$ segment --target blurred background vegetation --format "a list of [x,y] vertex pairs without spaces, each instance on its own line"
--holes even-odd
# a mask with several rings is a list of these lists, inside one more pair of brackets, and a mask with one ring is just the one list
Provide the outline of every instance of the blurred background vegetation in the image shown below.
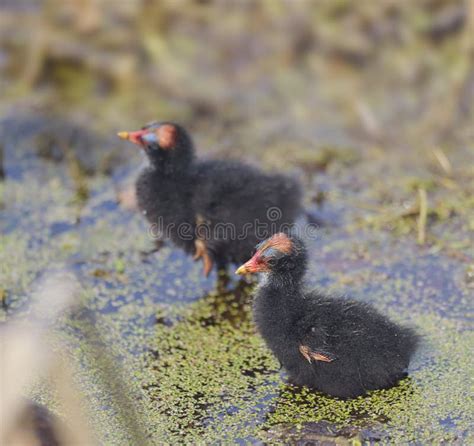
[[473,3],[462,0],[379,1],[319,0],[248,1],[202,0],[131,0],[115,2],[106,0],[30,1],[2,0],[0,20],[0,69],[3,112],[15,110],[56,113],[101,129],[135,127],[153,119],[177,119],[198,130],[198,138],[211,149],[223,153],[236,148],[257,157],[265,147],[293,144],[308,147],[368,140],[382,146],[433,148],[436,144],[466,143],[472,136],[474,93]]

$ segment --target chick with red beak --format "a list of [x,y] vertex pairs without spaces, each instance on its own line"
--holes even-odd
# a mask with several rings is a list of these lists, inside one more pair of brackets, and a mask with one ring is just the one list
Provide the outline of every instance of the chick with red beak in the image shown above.
[[[138,207],[152,226],[159,242],[165,238],[170,239],[175,246],[194,256],[195,261],[202,258],[205,276],[213,269],[224,272],[229,264],[242,264],[257,242],[281,227],[290,227],[302,210],[300,185],[296,180],[277,173],[268,174],[236,160],[202,159],[195,156],[195,148],[190,134],[179,124],[167,121],[148,124],[138,131],[117,133],[120,138],[131,142],[142,149],[149,162],[136,180],[136,194]],[[255,261],[252,271],[264,270],[264,258]],[[226,232],[228,227],[232,229],[232,234],[246,234],[246,238],[232,236]]]
[[419,342],[419,336],[413,328],[400,325],[379,312],[367,303],[342,297],[335,297],[320,290],[310,290],[303,279],[309,261],[304,241],[293,234],[279,233],[258,245],[256,254],[237,270],[238,274],[265,272],[267,276],[257,289],[253,303],[253,314],[256,327],[269,348],[286,371],[293,385],[303,386],[341,398],[355,398],[371,390],[382,389],[395,385],[406,376],[407,368]]
[[122,139],[127,140],[135,144],[140,146],[144,146],[145,144],[144,136],[148,133],[147,129],[141,129],[143,130],[133,131],[132,132],[124,131],[118,132],[117,135],[118,136]]
[[176,126],[168,123],[151,123],[139,130],[130,132],[126,131],[122,131],[117,133],[120,138],[131,142],[144,148],[158,148],[164,150],[174,149],[177,143],[178,130]]
[[289,237],[284,233],[277,233],[268,239],[257,245],[256,252],[252,258],[242,265],[236,270],[236,274],[242,275],[247,274],[252,274],[260,272],[271,272],[273,266],[275,266],[275,261],[281,257],[289,254],[292,249],[292,243]]
[[268,272],[269,270],[268,266],[264,258],[258,250],[253,257],[241,266],[236,270],[236,274],[241,275],[258,273],[259,272]]

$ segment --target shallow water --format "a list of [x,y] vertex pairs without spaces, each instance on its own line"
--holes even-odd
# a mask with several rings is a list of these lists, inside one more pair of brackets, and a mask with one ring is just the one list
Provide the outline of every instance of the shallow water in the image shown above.
[[[425,246],[417,245],[413,228],[414,218],[388,215],[391,208],[384,203],[400,203],[413,198],[414,192],[401,186],[392,189],[389,199],[376,187],[377,173],[365,163],[347,164],[336,159],[324,172],[307,173],[307,210],[321,225],[309,242],[310,261],[309,284],[369,302],[398,321],[415,326],[423,336],[423,345],[410,368],[410,376],[396,387],[347,402],[287,386],[285,376],[256,333],[250,315],[251,286],[233,279],[225,290],[215,290],[216,274],[203,279],[200,266],[168,244],[156,253],[144,254],[153,245],[142,217],[117,205],[115,186],[134,179],[140,159],[117,161],[110,176],[107,172],[82,172],[79,179],[72,174],[70,162],[39,157],[34,136],[41,130],[28,124],[28,131],[13,143],[8,134],[3,134],[5,180],[1,185],[4,200],[0,212],[2,224],[1,278],[5,318],[16,312],[28,315],[28,296],[35,281],[53,267],[65,265],[77,274],[84,288],[82,311],[59,321],[56,342],[65,345],[77,368],[77,377],[88,398],[93,421],[104,444],[118,444],[134,440],[123,420],[114,388],[108,387],[98,370],[107,370],[95,348],[106,350],[119,364],[141,426],[152,443],[232,442],[237,443],[331,441],[380,441],[400,444],[410,442],[425,444],[467,444],[474,441],[470,378],[474,372],[471,355],[474,345],[472,329],[473,291],[469,275],[472,234],[466,221],[473,209],[457,207],[454,214],[430,221],[429,230],[433,237]],[[59,410],[46,390],[48,383],[39,383],[31,396],[54,410]],[[387,183],[405,184],[407,173],[393,168]],[[438,188],[431,195],[445,201],[464,196]],[[310,191],[316,189],[328,191],[320,205],[310,202]],[[464,172],[458,180],[467,186],[473,179]],[[97,165],[97,151],[91,151],[92,165]],[[386,197],[376,210],[379,192]],[[87,195],[79,190],[85,183]]]

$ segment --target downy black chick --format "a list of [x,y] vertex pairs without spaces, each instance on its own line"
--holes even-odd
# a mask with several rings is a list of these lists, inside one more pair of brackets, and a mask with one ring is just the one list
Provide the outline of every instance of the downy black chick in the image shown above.
[[394,385],[406,375],[406,370],[419,341],[418,336],[413,329],[396,324],[365,303],[328,296],[317,291],[305,291],[303,279],[307,264],[306,248],[301,240],[295,236],[279,233],[258,245],[255,255],[237,270],[237,274],[264,272],[267,279],[259,286],[254,303],[254,318],[259,331],[269,347],[289,374],[290,380],[295,384],[309,387],[333,396],[344,398],[360,396],[370,390],[386,388]]
[[276,232],[289,229],[302,209],[301,202],[301,189],[297,181],[280,174],[268,174],[238,161],[210,160],[196,159],[193,142],[183,127],[171,122],[155,122],[135,132],[121,132],[117,135],[136,144],[144,150],[150,163],[137,179],[136,190],[138,205],[150,223],[157,227],[179,247],[194,255],[195,259],[203,258],[204,272],[207,276],[214,266],[219,270],[225,270],[229,263],[241,264],[248,257],[256,243]]

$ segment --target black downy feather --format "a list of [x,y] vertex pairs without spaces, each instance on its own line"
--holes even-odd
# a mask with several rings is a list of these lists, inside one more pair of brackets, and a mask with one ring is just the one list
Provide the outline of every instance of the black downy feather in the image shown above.
[[288,229],[301,211],[301,190],[297,181],[279,174],[268,174],[238,161],[220,160],[204,160],[196,159],[192,140],[184,128],[175,123],[164,122],[151,124],[149,128],[157,128],[162,125],[173,125],[177,131],[177,138],[175,146],[172,150],[162,150],[158,143],[150,143],[144,148],[151,164],[140,174],[136,184],[138,205],[150,223],[159,225],[167,229],[167,233],[175,245],[183,249],[189,254],[195,251],[196,227],[200,218],[205,226],[206,246],[217,269],[225,269],[229,263],[241,263],[248,257],[256,243],[276,232]]
[[[366,303],[326,295],[318,291],[305,291],[303,281],[307,262],[305,245],[298,237],[290,236],[292,247],[291,253],[270,260],[270,271],[267,278],[258,289],[254,304],[254,318],[259,331],[269,347],[287,371],[293,383],[310,387],[330,395],[344,398],[362,395],[371,390],[391,387],[406,375],[406,370],[419,342],[419,337],[413,329],[396,324]],[[301,352],[301,345],[314,355],[310,363]]]

